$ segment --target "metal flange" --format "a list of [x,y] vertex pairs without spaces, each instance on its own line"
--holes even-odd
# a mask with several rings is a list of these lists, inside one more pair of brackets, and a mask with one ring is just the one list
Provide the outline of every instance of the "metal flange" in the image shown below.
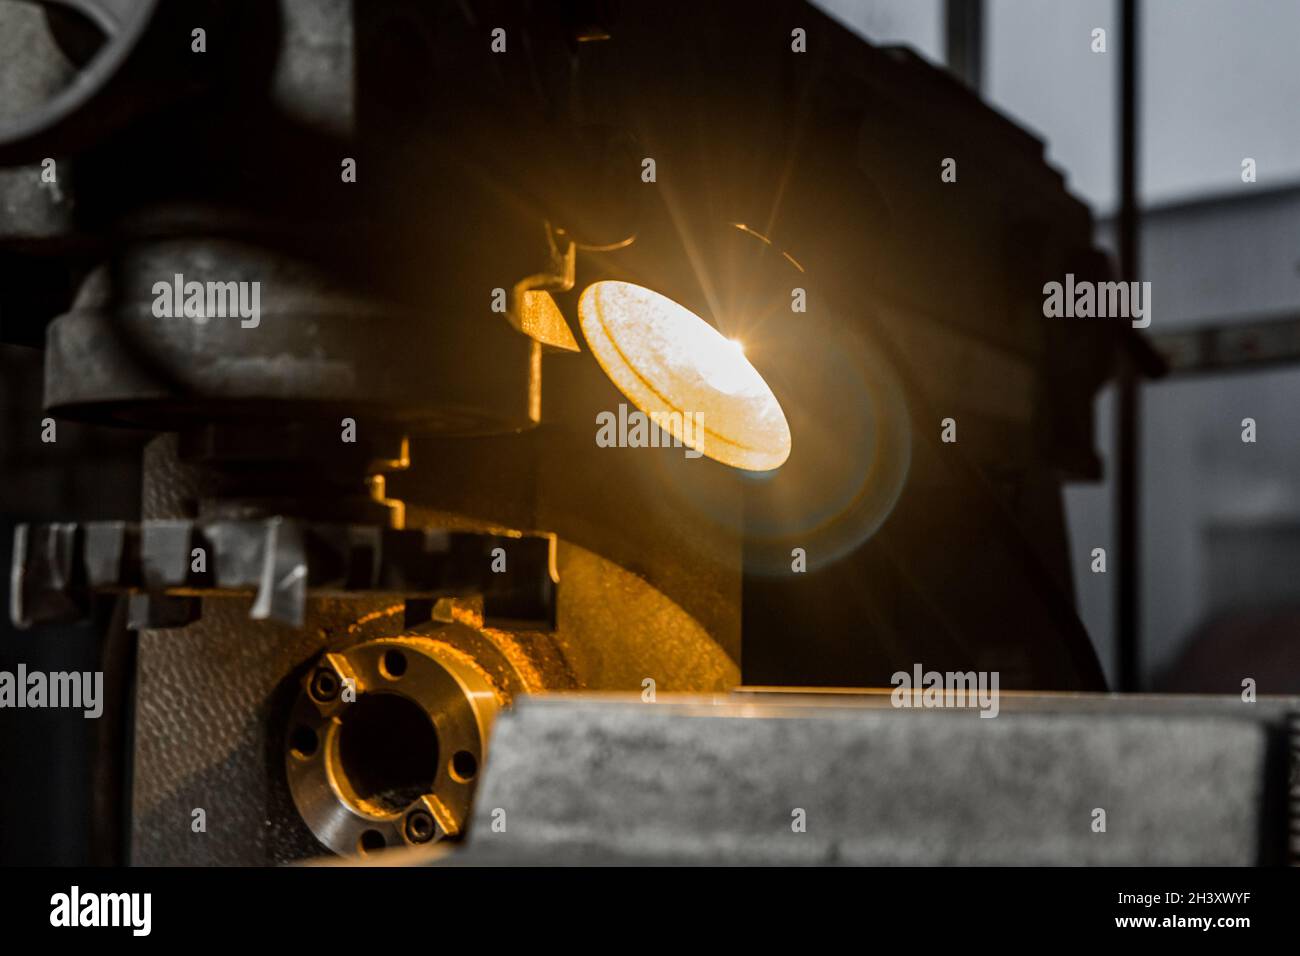
[[300,815],[322,844],[341,855],[366,854],[391,846],[418,846],[463,835],[492,720],[506,699],[468,655],[433,637],[380,638],[323,655],[303,678],[302,689],[291,714],[284,745],[288,785]]

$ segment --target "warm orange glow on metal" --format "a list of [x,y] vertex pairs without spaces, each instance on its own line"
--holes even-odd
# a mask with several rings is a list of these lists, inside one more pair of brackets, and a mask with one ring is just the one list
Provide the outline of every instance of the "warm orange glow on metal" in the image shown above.
[[747,360],[739,343],[728,339],[700,317],[674,301],[645,287],[622,281],[600,281],[586,288],[579,299],[579,316],[583,334],[604,372],[633,404],[682,443],[719,462],[745,470],[764,471],[780,467],[791,453],[791,434],[783,410],[766,382]]
[[519,295],[518,304],[520,327],[525,334],[542,344],[574,352],[579,351],[579,347],[552,295],[545,290],[526,290]]

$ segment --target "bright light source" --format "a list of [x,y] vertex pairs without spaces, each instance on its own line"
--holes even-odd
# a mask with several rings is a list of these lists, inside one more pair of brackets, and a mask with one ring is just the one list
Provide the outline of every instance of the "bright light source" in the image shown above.
[[747,360],[741,343],[728,339],[694,313],[665,296],[637,284],[619,281],[600,281],[586,288],[579,299],[579,315],[582,332],[603,370],[626,397],[652,420],[666,422],[668,431],[685,444],[722,463],[747,470],[762,471],[778,468],[790,455],[791,437],[786,417],[767,383]]

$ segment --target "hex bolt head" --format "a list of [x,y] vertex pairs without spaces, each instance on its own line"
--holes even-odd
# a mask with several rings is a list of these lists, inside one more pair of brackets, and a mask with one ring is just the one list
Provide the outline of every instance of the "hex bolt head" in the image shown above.
[[405,820],[405,832],[407,837],[412,843],[421,844],[429,842],[437,835],[438,827],[432,814],[423,808],[417,808],[408,813]]
[[309,686],[309,694],[316,701],[326,703],[335,700],[339,695],[341,688],[341,682],[338,677],[333,671],[326,668],[320,668],[313,674]]

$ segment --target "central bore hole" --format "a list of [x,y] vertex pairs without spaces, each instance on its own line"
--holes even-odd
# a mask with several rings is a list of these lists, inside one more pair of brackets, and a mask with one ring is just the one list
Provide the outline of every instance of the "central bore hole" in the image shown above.
[[342,715],[339,737],[339,756],[344,774],[357,797],[388,812],[399,812],[419,796],[432,790],[438,767],[438,739],[432,723],[424,711],[408,699],[396,694],[362,694]]

